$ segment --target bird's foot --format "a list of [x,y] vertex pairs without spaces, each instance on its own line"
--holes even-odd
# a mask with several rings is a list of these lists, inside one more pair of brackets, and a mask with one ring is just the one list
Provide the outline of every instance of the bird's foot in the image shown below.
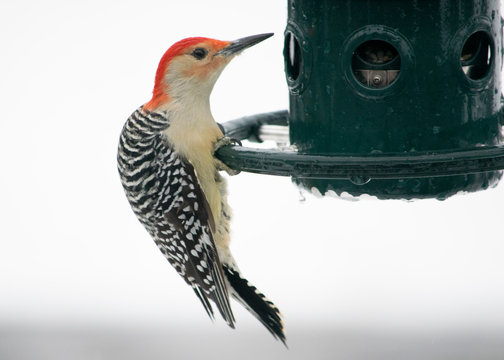
[[[237,145],[242,146],[242,144],[240,140],[225,136],[219,139],[218,139],[214,146],[214,155],[217,150],[224,146],[231,145]],[[241,171],[232,169],[223,162],[214,156],[217,168],[220,171],[226,171],[230,176],[236,175],[240,173],[240,172]]]

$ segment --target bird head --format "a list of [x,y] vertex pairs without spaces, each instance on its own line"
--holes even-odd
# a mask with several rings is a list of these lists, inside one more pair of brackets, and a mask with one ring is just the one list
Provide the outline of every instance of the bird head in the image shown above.
[[245,49],[258,43],[273,35],[272,33],[244,37],[234,41],[224,41],[201,37],[193,37],[184,39],[171,46],[165,53],[161,59],[157,69],[152,99],[144,107],[149,110],[161,109],[184,98],[209,97],[215,83],[225,66],[238,54]]

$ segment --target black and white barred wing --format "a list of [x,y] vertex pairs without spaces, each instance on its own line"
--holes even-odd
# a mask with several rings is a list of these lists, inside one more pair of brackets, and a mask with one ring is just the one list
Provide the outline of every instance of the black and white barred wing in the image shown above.
[[161,190],[156,209],[156,232],[155,237],[156,243],[171,264],[193,289],[201,301],[209,316],[213,319],[213,311],[209,299],[215,303],[223,317],[230,326],[234,328],[234,319],[230,306],[228,293],[221,264],[218,257],[212,233],[215,228],[214,219],[206,198],[201,188],[194,167],[187,161],[182,159],[171,149],[165,147],[159,157],[159,168],[157,176],[160,182]]

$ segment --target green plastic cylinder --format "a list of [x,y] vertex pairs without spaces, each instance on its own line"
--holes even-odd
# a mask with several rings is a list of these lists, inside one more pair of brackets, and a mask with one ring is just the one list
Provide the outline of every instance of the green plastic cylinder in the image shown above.
[[[397,153],[431,152],[463,149],[477,146],[502,144],[501,127],[502,112],[500,75],[502,63],[502,29],[499,0],[416,0],[289,0],[284,52],[286,75],[290,93],[289,123],[291,143],[303,154],[383,155]],[[355,196],[370,194],[382,199],[405,198],[435,198],[442,199],[461,191],[474,191],[484,189],[497,183],[501,176],[500,170],[474,174],[440,177],[388,180],[370,179],[329,180],[293,178],[296,183],[308,189],[316,188],[322,195],[331,189],[338,194],[345,192]]]

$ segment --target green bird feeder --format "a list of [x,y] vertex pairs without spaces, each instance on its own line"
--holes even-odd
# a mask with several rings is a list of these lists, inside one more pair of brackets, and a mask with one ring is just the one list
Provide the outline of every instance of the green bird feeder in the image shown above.
[[289,110],[246,117],[222,124],[227,135],[241,139],[260,139],[268,125],[288,127],[291,150],[264,150],[234,146],[222,147],[216,155],[232,168],[249,172],[288,176],[299,186],[324,194],[330,191],[358,196],[368,193],[381,199],[446,198],[456,193],[481,190],[497,184],[504,168],[503,125],[503,104],[501,92],[502,44],[502,25],[499,0],[448,1],[444,0],[405,1],[397,0],[289,0],[283,53],[290,98]]

